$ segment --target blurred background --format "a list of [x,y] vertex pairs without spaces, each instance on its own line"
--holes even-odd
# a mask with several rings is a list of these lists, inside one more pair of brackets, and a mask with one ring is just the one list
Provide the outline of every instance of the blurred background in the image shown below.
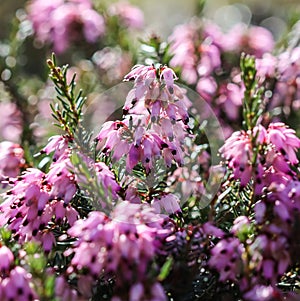
[[[266,0],[262,1],[258,0],[245,0],[241,1],[227,0],[210,0],[205,3],[203,15],[220,25],[226,30],[233,26],[233,24],[240,22],[250,23],[266,27],[272,31],[277,38],[288,28],[286,23],[291,14],[299,11],[300,5],[299,0]],[[145,20],[149,31],[154,31],[159,32],[164,38],[171,32],[173,27],[190,19],[194,14],[197,6],[202,5],[200,0],[169,0],[159,1],[161,0],[143,1],[133,0],[129,1],[142,9],[145,15]],[[14,16],[16,9],[24,7],[26,0],[1,0],[0,13],[0,27],[1,25],[0,37],[4,38],[11,26],[11,20]]]
[[[299,0],[287,0],[283,1],[277,0],[242,0],[238,1],[220,0],[208,0],[205,4],[203,13],[205,17],[211,19],[225,30],[229,29],[235,24],[239,22],[243,22],[247,24],[251,23],[257,25],[261,25],[269,29],[277,39],[287,30],[287,23],[289,18],[294,14],[299,13],[300,8],[300,4]],[[153,31],[165,38],[171,33],[174,26],[182,23],[190,19],[195,13],[196,8],[201,6],[203,1],[199,0],[150,0],[144,0],[140,1],[136,0],[132,0],[131,3],[141,8],[145,15],[145,22],[149,32]],[[1,0],[0,13],[0,23],[1,29],[0,34],[0,38],[5,37],[11,26],[11,21],[17,9],[24,7],[26,0]],[[93,2],[106,2],[96,0]]]
[[[229,1],[222,0],[210,0],[205,3],[203,14],[207,18],[211,19],[225,30],[230,29],[235,23],[243,22],[247,24],[251,23],[257,25],[261,25],[269,29],[277,39],[287,30],[287,21],[293,13],[299,12],[300,4],[298,0],[288,0],[284,1],[276,0],[263,0],[265,1],[255,0]],[[155,0],[151,1],[136,1],[136,4],[141,6],[145,13],[148,26],[155,31],[163,32],[167,36],[176,24],[185,22],[193,15],[197,6],[201,5],[201,1],[197,0],[187,0],[183,1],[177,0]]]

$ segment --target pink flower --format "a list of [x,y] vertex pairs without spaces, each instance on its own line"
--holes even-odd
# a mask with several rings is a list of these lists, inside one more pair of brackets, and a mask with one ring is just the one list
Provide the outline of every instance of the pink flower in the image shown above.
[[86,39],[87,42],[92,43],[96,42],[97,38],[103,35],[104,31],[104,18],[91,8],[91,4],[87,5],[76,4],[71,2],[68,2],[56,8],[54,12],[52,13],[50,21],[52,24],[54,49],[60,53],[64,52],[69,46],[70,42],[76,42],[80,41],[82,36]]
[[273,37],[271,32],[265,28],[264,27],[256,26],[251,26],[248,31],[247,35],[249,39],[248,44],[250,48],[252,53],[257,57],[262,57],[264,53],[271,52],[273,51],[275,44],[274,37]]
[[148,293],[145,292],[145,288],[144,284],[140,283],[138,283],[132,286],[130,290],[129,297],[129,301],[142,301],[146,300],[153,301],[166,301],[167,299],[166,295],[162,286],[160,283],[156,282],[150,288]]
[[158,197],[153,199],[152,207],[156,209],[154,210],[158,213],[160,213],[164,211],[168,214],[173,214],[177,213],[181,211],[180,205],[180,201],[178,197],[174,194],[169,193]]
[[76,293],[75,289],[71,289],[65,278],[63,276],[59,276],[56,278],[55,285],[55,296],[61,299],[58,300],[65,301],[77,301],[77,291]]
[[[118,198],[118,193],[120,192],[121,188],[117,182],[114,174],[105,163],[101,162],[95,162],[90,158],[81,154],[78,159],[83,162],[78,166],[74,165],[75,170],[75,174],[74,176],[77,184],[78,184],[81,191],[90,196],[93,200],[93,204],[96,208],[100,208],[108,210],[107,205],[111,206]],[[80,166],[85,166],[82,170]],[[91,180],[93,181],[93,185],[91,185]]]
[[269,286],[261,285],[257,284],[259,285],[256,285],[242,296],[248,301],[274,301],[278,300],[278,301],[282,300],[283,296],[282,296],[280,291],[274,287],[273,286]]
[[240,180],[241,186],[245,186],[249,181],[251,177],[252,171],[251,159],[253,154],[251,142],[250,138],[246,132],[235,132],[231,137],[227,139],[224,145],[220,150],[222,155],[228,162],[228,167],[233,170],[233,177]]
[[200,77],[206,76],[210,76],[213,72],[221,68],[221,53],[219,48],[213,44],[207,44],[206,45],[205,40],[198,49],[200,57],[200,61],[197,67],[197,70]]
[[262,223],[264,219],[266,212],[266,204],[262,201],[260,201],[256,203],[254,208],[255,214],[255,218],[258,223]]
[[22,117],[20,112],[15,103],[5,102],[4,101],[0,103],[0,136],[2,140],[6,140],[15,142],[19,142],[20,136],[22,132]]
[[171,67],[180,66],[182,69],[181,78],[189,84],[195,84],[197,80],[198,75],[197,74],[196,67],[197,59],[196,50],[194,45],[194,41],[198,38],[197,27],[192,23],[176,26],[172,34],[169,39],[171,43],[171,50],[174,54],[170,62]]
[[16,267],[10,272],[9,277],[6,278],[2,280],[0,285],[2,288],[3,300],[33,300],[38,297],[32,288],[31,279],[31,274],[27,273],[22,267],[18,266]]
[[44,43],[52,43],[56,52],[61,53],[65,51],[69,47],[71,42],[80,42],[83,36],[87,42],[94,43],[99,37],[103,35],[105,28],[103,17],[92,8],[92,4],[90,0],[82,1],[70,1],[65,2],[61,0],[56,0],[53,2],[47,4],[42,0],[33,0],[28,7],[29,13],[29,19],[33,22],[33,27],[36,33],[37,39]]
[[4,245],[3,244],[0,248],[0,271],[1,275],[6,274],[9,272],[10,268],[14,261],[14,256],[10,249]]
[[[101,73],[105,74],[105,77],[101,80],[110,82],[108,83],[115,82],[119,82],[132,66],[132,60],[131,55],[123,50],[118,46],[116,47],[106,47],[102,49],[95,52],[92,57],[93,62],[97,65]],[[103,112],[103,106],[101,106],[101,112]],[[103,100],[100,96],[100,101]],[[103,114],[106,116],[108,115]],[[98,101],[97,104],[98,106]],[[109,104],[112,105],[114,104]],[[100,112],[99,108],[98,109]]]
[[[124,120],[124,122],[118,121],[105,123],[97,136],[98,141],[102,143],[103,147],[103,152],[107,153],[112,152],[112,158],[115,160],[119,160],[122,156],[126,155],[126,166],[128,171],[132,170],[140,161],[148,173],[153,167],[154,160],[162,156],[163,156],[167,165],[169,166],[173,160],[179,164],[183,164],[183,159],[180,141],[169,142],[168,139],[158,132],[163,129],[155,127],[151,130],[145,131],[140,125],[135,128],[135,130],[129,128],[129,124],[128,120]],[[135,119],[139,125],[138,119],[135,115]]]
[[142,300],[143,297],[145,293],[144,290],[143,284],[139,283],[137,283],[131,287],[129,299],[131,301],[138,301]]
[[54,198],[56,197],[64,200],[65,204],[68,204],[75,194],[77,190],[73,173],[69,171],[72,165],[69,157],[70,155],[67,149],[64,154],[56,161],[51,164],[49,171],[44,179],[51,185],[50,195]]
[[[262,281],[267,281],[275,286],[278,280],[287,270],[290,264],[290,256],[288,251],[289,245],[287,239],[276,226],[273,222],[270,226],[263,226],[260,232],[262,232],[256,238],[254,242],[250,245],[249,250],[251,258],[250,264],[255,268],[257,274],[259,274]],[[270,235],[274,235],[274,238],[270,238]]]
[[[117,205],[112,214],[112,219],[108,218],[101,212],[92,212],[86,220],[78,220],[68,232],[72,236],[77,238],[73,248],[66,251],[66,255],[75,254],[72,258],[72,266],[79,271],[83,269],[89,272],[81,279],[93,282],[93,278],[87,276],[98,276],[103,273],[108,273],[112,272],[116,274],[115,290],[114,291],[115,298],[120,294],[121,299],[124,292],[128,294],[133,298],[143,294],[145,287],[151,286],[151,276],[147,274],[147,269],[154,257],[156,250],[155,238],[160,232],[162,219],[155,214],[151,208],[138,204],[134,204],[124,201]],[[152,300],[164,300],[165,296],[160,287],[157,287],[158,292],[152,294],[158,298]],[[85,291],[84,287],[89,287],[87,282],[81,291],[88,295],[90,291]],[[152,218],[155,218],[155,222],[151,224]]]
[[242,101],[244,92],[244,88],[239,85],[235,83],[229,83],[227,84],[222,84],[219,88],[219,96],[216,101],[218,106],[219,104],[223,109],[226,114],[226,118],[227,117],[231,120],[238,120],[240,117],[240,113],[242,105]]
[[[289,250],[292,237],[291,238],[292,229],[295,217],[295,207],[299,206],[299,202],[296,197],[294,201],[288,196],[291,191],[292,187],[297,187],[293,181],[290,181],[291,185],[276,183],[272,189],[272,184],[269,188],[269,192],[264,200],[262,200],[255,205],[255,217],[256,221],[259,225],[259,234],[251,245],[249,249],[252,259],[255,264],[256,270],[260,273],[262,277],[268,280],[271,284],[275,285],[280,277],[286,272],[291,262]],[[295,188],[295,196],[297,190]]]
[[[173,70],[165,66],[162,66],[156,70],[154,66],[150,66],[136,65],[124,78],[125,81],[134,80],[134,87],[128,94],[123,110],[124,113],[143,114],[147,113],[146,109],[151,111],[152,122],[159,122],[159,115],[167,115],[174,123],[175,119],[182,119],[184,124],[188,124],[188,107],[191,105],[185,94],[185,91],[173,83],[177,78]],[[136,107],[140,108],[137,111],[132,110]]]
[[140,161],[145,168],[147,173],[153,168],[155,160],[162,156],[169,167],[174,161],[180,166],[183,164],[184,152],[182,145],[187,135],[189,116],[188,109],[191,104],[185,94],[185,91],[174,83],[177,78],[173,70],[165,66],[161,66],[157,69],[153,66],[136,65],[131,72],[125,76],[124,80],[134,80],[134,87],[128,94],[123,108],[123,112],[125,116],[123,120],[105,124],[97,137],[100,142],[105,138],[104,151],[113,151],[113,158],[119,158],[122,154],[127,154],[126,165],[128,170],[132,170]]
[[109,122],[104,124],[97,138],[101,142],[105,137],[104,152],[109,152],[113,151],[113,159],[119,160],[123,155],[127,155],[126,164],[128,170],[132,170],[136,166],[138,162],[141,162],[148,171],[152,168],[154,159],[160,156],[163,146],[163,142],[167,147],[167,144],[153,133],[140,131],[139,126],[133,134],[132,131],[127,125],[126,123],[117,121],[118,122]]
[[241,23],[234,26],[230,31],[230,32],[225,35],[224,43],[225,47],[224,48],[228,51],[241,52],[243,51],[254,55],[258,58],[262,57],[264,53],[268,52],[272,52],[275,44],[274,39],[270,31],[265,28],[258,26],[250,26],[249,28],[244,24]]
[[132,68],[132,69],[126,76],[125,74],[124,80],[127,81],[131,80],[135,80],[136,83],[141,82],[143,79],[144,81],[143,85],[147,85],[149,87],[151,83],[155,80],[156,76],[156,71],[154,66],[147,66],[141,65],[137,65]]
[[197,84],[196,89],[199,94],[207,101],[212,101],[212,100],[215,95],[217,91],[217,84],[214,78],[210,76],[206,76],[208,77],[204,77],[200,78]]
[[223,239],[216,244],[211,251],[211,257],[209,260],[209,266],[216,269],[220,275],[220,282],[224,282],[228,280],[236,280],[237,275],[241,274],[242,262],[241,257],[244,250],[243,246],[237,238],[226,238],[228,239]]
[[161,82],[163,79],[165,83],[169,92],[172,94],[174,93],[174,79],[177,79],[177,77],[174,71],[171,69],[167,67],[162,67],[160,77]]
[[102,184],[106,191],[107,195],[108,195],[109,192],[113,194],[114,198],[115,197],[117,196],[117,192],[120,190],[120,186],[119,185],[116,181],[115,176],[111,170],[102,162],[97,162],[99,163],[95,163],[95,168],[98,179],[97,178],[99,185]]
[[62,0],[56,0],[49,2],[47,0],[47,2],[39,0],[32,0],[34,1],[30,1],[28,8],[29,13],[29,17],[33,24],[33,27],[36,32],[38,39],[42,42],[46,42],[49,38],[49,34],[51,33],[52,27],[52,22],[46,22],[45,20],[45,16],[51,16],[54,11],[60,6],[63,5],[64,1]]
[[203,36],[204,42],[206,42],[208,44],[212,43],[218,47],[219,49],[223,50],[224,40],[226,38],[220,27],[216,24],[208,20],[205,20],[204,24],[202,24],[203,28],[201,28],[203,31]]
[[219,228],[215,226],[210,222],[206,222],[202,227],[205,234],[211,236],[217,237],[218,238],[222,238],[224,235],[225,234],[224,231]]
[[278,199],[285,203],[288,207],[291,212],[300,210],[300,182],[296,180],[290,180],[284,183],[280,183],[280,185],[276,185],[274,190],[273,188],[273,194],[270,195],[272,199]]
[[180,188],[180,193],[182,193],[182,197],[185,199],[191,196],[192,195],[200,195],[205,192],[203,181],[200,176],[198,172],[195,170],[191,170],[187,167],[185,166],[183,167],[178,167],[169,178],[170,186],[173,182],[176,187],[177,188],[175,189]]
[[110,15],[113,16],[117,16],[126,27],[133,28],[141,29],[144,25],[144,17],[143,13],[138,7],[134,6],[129,3],[120,1],[122,2],[113,3],[108,10]]
[[23,157],[24,156],[24,152],[20,145],[7,141],[4,141],[0,143],[0,178],[1,180],[5,178],[6,177],[16,177],[20,172],[20,170],[25,161]]
[[54,152],[53,157],[53,161],[57,161],[60,156],[64,154],[64,153],[68,147],[68,139],[65,137],[60,135],[56,135],[49,138],[49,143],[42,149],[41,153],[44,153],[49,154],[53,152]]
[[267,143],[271,143],[275,146],[277,151],[281,153],[291,164],[297,164],[298,160],[296,155],[296,151],[300,148],[300,139],[295,135],[295,131],[287,126],[283,123],[271,123],[268,128],[267,133]]
[[236,235],[243,232],[243,231],[247,230],[250,226],[250,221],[248,217],[244,216],[240,216],[234,220],[233,227],[232,226],[231,232],[235,234]]
[[270,53],[265,53],[261,59],[256,59],[255,64],[256,62],[257,75],[258,77],[263,78],[272,77],[270,78],[275,77],[276,68],[277,62],[278,64],[278,59]]
[[[56,242],[53,234],[50,230],[49,226],[53,221],[54,215],[56,224],[68,222],[71,226],[78,217],[77,211],[69,205],[69,200],[73,197],[75,184],[67,176],[55,174],[56,179],[52,179],[54,175],[48,178],[49,174],[45,174],[37,169],[28,169],[15,181],[12,189],[5,195],[4,200],[1,204],[0,209],[1,213],[0,218],[0,226],[7,225],[8,229],[14,233],[20,242],[24,242],[33,238],[42,244],[46,252],[50,251]],[[60,175],[62,182],[60,184]],[[63,202],[60,198],[64,198]]]

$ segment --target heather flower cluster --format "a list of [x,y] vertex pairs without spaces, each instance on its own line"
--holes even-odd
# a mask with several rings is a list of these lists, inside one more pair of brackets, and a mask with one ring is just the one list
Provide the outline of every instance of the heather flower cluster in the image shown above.
[[13,178],[17,177],[19,173],[25,162],[24,157],[24,152],[21,146],[12,142],[8,141],[4,141],[0,143],[0,181],[4,183],[6,179],[10,177]]
[[33,239],[33,238],[41,242],[45,251],[49,252],[56,243],[54,233],[50,230],[55,228],[57,224],[67,223],[71,225],[76,221],[78,214],[76,210],[69,204],[77,189],[72,175],[65,166],[67,159],[62,159],[53,164],[48,174],[45,174],[39,170],[32,168],[27,170],[19,177],[11,182],[12,187],[4,198],[4,200],[1,204],[1,226],[6,226],[11,230],[18,241],[23,242]]
[[211,103],[224,128],[227,137],[240,126],[240,117],[244,87],[240,75],[240,67],[237,59],[242,52],[254,55],[256,59],[257,74],[265,84],[266,90],[265,99],[268,109],[273,112],[276,122],[278,113],[286,117],[290,115],[293,109],[298,108],[297,81],[298,74],[297,59],[299,52],[297,47],[283,52],[277,56],[273,54],[275,43],[272,35],[266,28],[251,25],[248,29],[244,24],[238,24],[229,31],[224,33],[217,25],[209,21],[194,19],[189,23],[177,26],[170,37],[171,47],[174,55],[170,62],[172,67],[181,67],[181,78],[187,83],[195,86],[197,91],[203,98]]
[[50,3],[42,0],[31,0],[28,6],[28,17],[32,24],[33,30],[38,42],[43,44],[47,43],[52,45],[54,50],[58,53],[63,53],[70,47],[72,43],[79,43],[83,40],[88,43],[94,44],[102,38],[106,31],[106,20],[104,15],[108,13],[108,16],[118,18],[124,27],[141,29],[144,24],[144,17],[142,11],[128,3],[124,2],[114,3],[107,8],[107,13],[101,14],[93,5],[92,0],[56,0]]
[[[299,245],[295,241],[295,226],[299,217],[299,198],[296,191],[299,185],[299,181],[290,181],[290,184],[277,184],[278,188],[273,184],[265,198],[257,202],[254,207],[255,217],[254,215],[255,223],[251,223],[251,220],[245,216],[241,216],[235,219],[231,231],[231,236],[220,240],[213,248],[211,252],[212,256],[209,261],[209,265],[219,271],[220,275],[220,281],[224,282],[230,280],[239,284],[240,289],[243,293],[244,299],[253,301],[260,300],[284,300],[288,295],[294,301],[295,294],[285,294],[277,288],[276,284],[285,273],[289,266],[298,260],[295,256],[299,251]],[[249,237],[253,230],[255,226],[255,237]]]
[[[74,253],[70,266],[66,273],[72,273],[75,269],[78,273],[83,272],[79,277],[78,282],[79,292],[88,298],[92,292],[91,287],[95,284],[95,280],[105,271],[104,277],[111,275],[117,275],[113,300],[124,300],[123,298],[130,300],[167,300],[162,286],[151,275],[149,268],[159,247],[158,242],[158,236],[165,236],[166,232],[161,225],[163,220],[157,220],[157,215],[148,207],[144,207],[138,204],[132,204],[123,201],[115,207],[110,219],[101,212],[92,212],[86,220],[79,220],[67,231],[71,236],[78,238],[72,249],[66,251],[67,255],[70,253]],[[124,292],[129,295],[125,297]],[[129,284],[130,290],[127,289]]]
[[110,15],[113,16],[120,18],[120,20],[126,27],[139,29],[143,28],[144,24],[144,16],[141,10],[136,7],[125,1],[120,1],[122,2],[118,2],[111,4],[108,10]]
[[[293,235],[299,218],[299,199],[297,189],[299,182],[297,175],[298,161],[297,155],[300,145],[300,141],[295,131],[282,122],[269,123],[268,129],[260,124],[247,130],[233,133],[220,150],[221,154],[226,161],[225,163],[229,170],[228,182],[224,182],[224,189],[230,183],[237,185],[239,190],[248,190],[251,196],[245,209],[241,209],[241,215],[235,218],[231,227],[229,237],[224,236],[212,249],[209,265],[220,272],[219,281],[224,282],[229,280],[234,283],[238,283],[239,289],[245,300],[284,300],[288,297],[292,299],[297,297],[293,294],[285,294],[277,288],[277,284],[289,268],[297,263],[295,256],[298,250],[298,238]],[[255,95],[251,101],[256,102]],[[251,122],[246,123],[250,126]]]
[[[252,177],[256,180],[256,193],[263,193],[262,187],[269,187],[273,182],[280,181],[286,182],[295,178],[296,174],[291,167],[298,165],[298,161],[296,153],[300,146],[300,140],[296,135],[295,131],[282,123],[271,123],[267,129],[260,125],[251,131],[234,132],[231,137],[227,139],[224,146],[220,150],[223,157],[227,160],[227,166],[233,170],[232,177],[236,180],[240,180],[240,185],[243,187],[247,185]],[[255,160],[253,160],[254,154],[254,149],[260,149]]]
[[176,76],[172,69],[165,67],[161,67],[157,70],[154,66],[136,66],[130,73],[125,76],[125,80],[134,80],[134,87],[128,94],[123,110],[125,116],[124,121],[110,121],[104,124],[96,139],[101,143],[105,139],[105,143],[103,147],[105,152],[113,152],[112,159],[119,160],[124,154],[128,154],[126,161],[126,166],[128,170],[132,170],[140,161],[148,173],[153,167],[154,159],[163,156],[166,166],[170,166],[174,160],[179,166],[183,164],[183,152],[182,145],[186,134],[187,124],[189,119],[187,109],[189,105],[189,101],[178,86],[173,83]]
[[15,104],[8,102],[1,102],[0,105],[0,114],[1,112],[0,121],[0,134],[1,140],[6,140],[17,143],[20,142],[20,138],[22,131],[22,121],[21,114],[18,108]]
[[35,291],[33,290],[31,281],[32,275],[23,268],[14,264],[15,259],[14,255],[10,249],[6,245],[1,245],[0,248],[1,270],[0,277],[1,281],[0,288],[0,294],[1,300],[21,300],[28,301],[37,300],[37,296]]
[[59,53],[65,51],[69,46],[70,42],[75,41],[79,41],[83,38],[90,43],[96,42],[99,37],[104,34],[105,29],[104,18],[92,8],[92,2],[88,0],[78,1],[68,1],[60,0],[52,2],[47,2],[38,0],[30,2],[29,11],[29,17],[32,21],[38,40],[43,43],[48,42],[52,43],[55,51]]

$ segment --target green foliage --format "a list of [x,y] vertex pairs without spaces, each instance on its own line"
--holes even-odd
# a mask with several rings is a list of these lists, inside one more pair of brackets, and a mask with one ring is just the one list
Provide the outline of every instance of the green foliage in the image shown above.
[[55,86],[56,91],[59,95],[57,97],[58,101],[55,105],[51,105],[52,110],[54,119],[58,122],[57,126],[63,129],[67,134],[69,138],[73,138],[79,124],[82,118],[82,110],[86,100],[86,98],[82,96],[82,89],[76,94],[75,87],[76,89],[76,84],[75,80],[76,74],[74,74],[69,84],[67,78],[68,65],[64,65],[62,68],[57,66],[55,56],[53,53],[51,60],[50,58],[47,62],[50,69],[50,75],[49,75]]
[[99,179],[94,166],[91,160],[88,164],[88,158],[84,158],[83,155],[76,151],[72,153],[70,158],[71,162],[74,167],[74,171],[79,179],[79,184],[81,192],[84,193],[85,199],[89,201],[89,205],[95,210],[99,210],[108,213],[110,212],[115,204],[113,200],[114,199],[110,191],[106,192],[104,189],[103,184]]
[[200,16],[203,14],[203,10],[204,10],[206,4],[206,0],[197,0],[196,3],[196,13],[199,17]]
[[160,281],[164,281],[168,276],[171,271],[174,259],[172,258],[174,257],[169,257],[165,262],[161,268],[160,273],[158,276],[158,280]]
[[140,56],[139,60],[141,64],[152,65],[150,64],[158,65],[162,64],[163,65],[169,65],[169,63],[173,56],[170,51],[170,44],[165,42],[162,42],[160,37],[156,35],[152,35],[148,40],[140,40],[141,44],[140,49]]
[[252,130],[257,124],[259,118],[263,112],[263,108],[262,106],[263,102],[263,98],[264,88],[259,84],[259,80],[256,75],[255,59],[253,56],[247,55],[243,53],[241,56],[240,65],[242,73],[242,78],[245,88],[243,104],[243,115],[244,119],[243,121],[243,125],[246,130]]

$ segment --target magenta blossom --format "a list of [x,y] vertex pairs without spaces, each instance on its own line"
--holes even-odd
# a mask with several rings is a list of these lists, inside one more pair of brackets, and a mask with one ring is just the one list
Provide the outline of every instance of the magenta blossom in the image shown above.
[[[113,172],[105,163],[101,162],[96,162],[83,154],[79,156],[79,160],[83,162],[78,166],[72,166],[70,163],[70,168],[75,168],[75,172],[74,177],[80,189],[89,195],[93,199],[93,203],[96,208],[108,209],[107,206],[115,203],[118,199],[118,195],[121,189],[120,185],[118,184],[115,176]],[[80,166],[85,166],[83,172]],[[91,185],[91,178],[94,182],[94,185]],[[89,170],[88,174],[87,174],[86,170]]]
[[22,131],[22,118],[21,113],[17,107],[15,103],[5,102],[0,102],[0,137],[4,140],[6,140],[14,142],[19,142]]
[[[114,273],[116,276],[116,287],[114,291],[115,300],[121,300],[129,298],[129,295],[142,293],[143,297],[148,288],[154,295],[158,293],[159,299],[149,296],[147,300],[167,300],[161,289],[159,284],[155,284],[147,272],[149,265],[152,261],[156,251],[155,237],[160,233],[162,219],[155,214],[150,208],[124,201],[117,205],[112,215],[113,219],[108,218],[101,212],[92,212],[86,220],[78,220],[68,232],[72,236],[77,238],[73,248],[65,252],[68,255],[74,253],[71,263],[72,265],[67,272],[79,271],[83,269],[87,271],[86,275],[79,278],[79,286],[82,294],[89,296],[93,282],[93,278],[101,273]],[[157,293],[150,289],[154,285],[158,289]]]
[[219,95],[216,100],[216,104],[221,107],[224,111],[226,115],[226,117],[230,119],[231,120],[238,120],[240,116],[241,107],[242,105],[242,101],[244,94],[244,87],[237,83],[225,83],[220,85],[219,90]]
[[31,281],[32,275],[28,273],[25,269],[17,265],[14,269],[12,269],[7,277],[1,280],[0,288],[0,292],[1,300],[20,300],[24,301],[37,300],[37,293],[33,290]]
[[123,1],[111,4],[108,10],[110,15],[113,16],[117,16],[120,20],[126,27],[131,28],[141,29],[144,25],[144,17],[143,13],[138,7],[134,6],[129,3]]
[[[271,123],[267,129],[260,125],[254,128],[252,132],[248,131],[235,132],[225,143],[220,150],[221,154],[227,161],[228,167],[233,170],[233,178],[239,180],[242,186],[246,185],[255,173],[257,185],[255,188],[256,193],[262,193],[263,187],[267,187],[274,182],[283,182],[293,178],[294,174],[291,168],[291,164],[298,164],[296,153],[300,146],[300,139],[295,135],[295,131],[289,128],[284,123]],[[254,162],[253,146],[259,146],[265,148],[265,153],[257,155]],[[253,167],[255,165],[255,172]]]
[[158,123],[160,120],[159,116],[164,116],[169,119],[174,124],[177,120],[181,121],[185,124],[187,124],[189,120],[188,109],[191,105],[190,101],[186,96],[184,90],[174,83],[177,77],[174,71],[170,68],[163,66],[157,69],[153,66],[136,65],[124,78],[125,81],[134,80],[134,88],[129,92],[123,109],[124,113],[145,114],[145,109],[150,110],[151,121]]
[[168,193],[170,194],[165,194],[165,195],[154,198],[152,205],[153,209],[154,207],[157,213],[161,213],[165,211],[168,214],[173,214],[177,213],[181,211],[180,205],[180,201],[178,197],[174,194]]
[[59,160],[53,163],[48,174],[46,174],[36,169],[28,169],[17,179],[14,182],[12,189],[5,194],[4,201],[0,207],[1,214],[0,217],[0,226],[8,225],[8,227],[21,242],[27,241],[33,238],[38,241],[41,242],[45,251],[50,251],[56,242],[51,227],[54,215],[57,224],[68,222],[71,226],[76,221],[78,214],[76,210],[69,204],[77,189],[72,176],[66,168],[66,160]]
[[217,243],[214,247],[211,252],[211,257],[209,261],[209,265],[219,271],[220,277],[220,281],[224,282],[228,280],[235,280],[241,274],[243,265],[242,260],[242,254],[244,251],[244,247],[241,243],[237,238],[229,238],[227,239],[223,239]]
[[295,134],[297,133],[293,129],[289,128],[283,123],[271,123],[268,128],[267,133],[267,138],[266,143],[271,143],[275,146],[276,150],[282,154],[291,164],[297,164],[298,160],[296,155],[296,151],[300,148],[300,140]]
[[75,194],[77,190],[74,174],[70,171],[72,165],[70,161],[70,154],[69,150],[66,150],[57,161],[55,161],[51,164],[50,169],[45,178],[46,182],[51,186],[50,195],[54,198],[58,198],[63,200],[65,204],[68,204]]
[[249,181],[251,177],[252,173],[252,165],[251,160],[253,153],[251,141],[249,135],[245,132],[236,132],[228,139],[227,139],[224,145],[220,150],[223,157],[227,160],[229,168],[233,169],[233,177],[236,179],[240,179],[241,186],[245,186]]
[[76,301],[80,300],[78,297],[78,292],[74,289],[71,288],[64,276],[59,276],[56,278],[55,285],[55,296],[59,298],[59,300],[64,301]]
[[180,144],[176,141],[171,142],[164,137],[161,138],[157,133],[152,130],[145,132],[141,129],[137,128],[134,132],[125,124],[128,122],[120,122],[118,121],[114,122],[105,123],[97,138],[100,143],[105,139],[104,148],[104,152],[112,152],[112,158],[118,160],[124,155],[127,155],[126,162],[127,170],[132,170],[140,161],[148,172],[153,168],[154,160],[162,156],[165,161],[167,166],[170,166],[173,160],[179,165],[183,165],[183,152]]
[[265,28],[260,26],[250,26],[248,29],[245,24],[241,23],[235,25],[225,36],[223,43],[224,47],[224,50],[228,51],[237,52],[246,52],[252,54],[258,58],[262,57],[264,53],[273,51],[275,45],[274,38],[271,32]]
[[[116,47],[106,47],[102,49],[95,52],[92,57],[93,62],[96,64],[102,74],[106,74],[103,80],[107,80],[109,82],[119,82],[132,66],[132,59],[131,55],[123,50],[118,46]],[[103,106],[100,106],[101,112],[103,111]],[[101,102],[101,96],[100,99]],[[112,105],[114,104],[109,104]]]
[[192,24],[187,24],[176,26],[173,33],[169,38],[171,43],[171,50],[175,53],[170,62],[170,66],[181,66],[182,70],[181,78],[189,84],[195,84],[197,80],[198,75],[197,74],[196,66],[197,62],[197,57],[194,44],[194,40],[198,38],[197,29],[196,24],[190,23]]
[[161,67],[157,69],[153,66],[136,65],[125,77],[124,81],[133,80],[134,84],[133,89],[129,91],[123,109],[124,117],[122,121],[109,121],[104,124],[97,137],[97,139],[103,148],[104,153],[112,153],[112,159],[119,160],[124,154],[126,157],[126,166],[129,171],[133,169],[138,163],[142,163],[148,173],[152,169],[156,160],[163,157],[167,166],[171,166],[174,161],[180,166],[184,164],[184,150],[182,146],[187,135],[188,124],[189,118],[188,109],[190,102],[186,96],[185,91],[174,83],[177,78],[173,70],[165,66]]
[[102,16],[95,11],[92,7],[92,3],[88,0],[84,1],[70,1],[56,0],[49,3],[42,0],[32,0],[28,6],[29,14],[29,18],[33,24],[37,39],[43,43],[49,43],[53,44],[54,50],[59,53],[63,53],[70,46],[71,42],[79,42],[84,38],[87,42],[92,43],[96,42],[98,38],[102,36],[105,30],[104,20]]
[[56,135],[49,138],[49,143],[42,149],[41,153],[44,153],[49,154],[53,152],[54,152],[53,157],[53,161],[57,161],[60,156],[62,156],[68,147],[68,140],[66,137],[58,135]]
[[0,274],[1,278],[2,278],[9,273],[10,269],[14,262],[14,256],[10,249],[4,245],[3,245],[1,246],[0,247]]
[[20,145],[8,141],[4,141],[0,143],[0,180],[4,180],[7,177],[15,177],[19,174],[21,169],[25,162],[24,157],[24,152]]
[[249,291],[244,294],[244,296],[245,300],[250,301],[277,301],[275,300],[280,301],[284,298],[282,294],[279,290],[272,286],[258,285],[256,285]]

